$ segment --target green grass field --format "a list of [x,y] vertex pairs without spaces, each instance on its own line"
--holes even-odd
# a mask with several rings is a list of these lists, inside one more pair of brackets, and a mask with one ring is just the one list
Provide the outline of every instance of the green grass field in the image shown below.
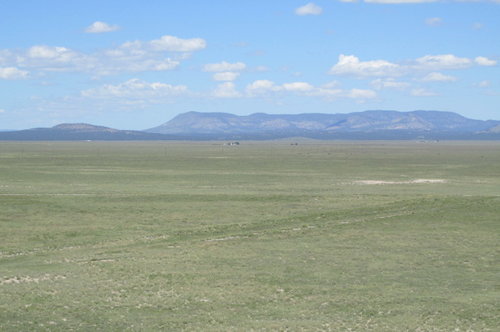
[[156,331],[160,330],[235,331],[497,331],[500,325],[499,250],[500,212],[500,142],[330,142],[302,141],[296,147],[284,142],[245,142],[233,148],[214,142],[74,142],[0,143],[0,331]]

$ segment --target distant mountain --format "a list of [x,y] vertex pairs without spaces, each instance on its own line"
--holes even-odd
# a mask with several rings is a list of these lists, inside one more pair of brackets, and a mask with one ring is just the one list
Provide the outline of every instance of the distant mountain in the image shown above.
[[157,140],[168,139],[170,136],[159,134],[147,133],[140,131],[119,130],[111,128],[82,123],[69,124],[67,123],[48,128],[36,128],[32,129],[6,132],[0,132],[0,140],[18,140],[22,141],[29,140],[49,141],[56,140],[143,140]]
[[226,113],[208,113],[190,112],[178,115],[173,119],[157,127],[142,131],[122,130],[82,123],[70,123],[60,124],[50,128],[38,128],[16,131],[0,132],[0,140],[107,140],[239,140],[252,139],[257,140],[302,137],[316,139],[341,139],[364,140],[377,139],[396,140],[427,139],[500,140],[500,121],[490,120],[486,121],[469,119],[453,112],[425,111],[402,112],[392,111],[366,111],[346,114],[271,114],[257,113],[246,116],[242,116]]
[[146,132],[187,136],[194,135],[235,138],[275,138],[301,136],[305,137],[331,139],[339,138],[354,139],[408,139],[422,137],[434,138],[467,139],[471,138],[484,139],[497,137],[500,130],[500,121],[486,121],[469,119],[453,112],[426,111],[400,112],[396,111],[367,111],[358,113],[336,114],[271,114],[257,113],[246,116],[241,116],[225,113],[208,113],[190,112],[178,115],[173,119],[157,127],[146,130]]
[[493,133],[500,133],[500,125],[496,125],[498,126],[493,127],[488,130],[488,132]]

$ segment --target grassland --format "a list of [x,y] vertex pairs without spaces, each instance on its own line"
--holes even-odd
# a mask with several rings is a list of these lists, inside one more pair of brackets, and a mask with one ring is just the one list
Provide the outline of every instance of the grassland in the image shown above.
[[323,142],[305,141],[294,147],[288,142],[243,142],[240,146],[226,147],[214,142],[144,142],[0,143],[0,331],[154,331],[158,330],[251,331],[495,331],[500,325],[499,310],[500,142]]

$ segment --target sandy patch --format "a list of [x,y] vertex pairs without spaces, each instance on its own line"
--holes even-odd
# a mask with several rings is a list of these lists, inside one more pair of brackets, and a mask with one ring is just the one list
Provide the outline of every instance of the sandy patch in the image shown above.
[[405,184],[431,184],[442,183],[446,183],[447,181],[443,179],[413,179],[415,180],[399,181],[394,181],[372,180],[360,180],[352,182],[355,184],[368,185],[384,185]]
[[81,193],[83,194],[73,193],[25,193],[2,193],[0,196],[96,196],[97,194],[87,194]]
[[38,283],[44,281],[54,281],[66,279],[66,277],[62,275],[52,275],[54,276],[47,274],[38,277],[24,276],[6,277],[0,278],[0,285],[9,284],[31,283]]
[[223,241],[227,241],[237,239],[243,238],[239,236],[229,236],[227,237],[222,238],[208,239],[204,241],[208,242],[212,242]]

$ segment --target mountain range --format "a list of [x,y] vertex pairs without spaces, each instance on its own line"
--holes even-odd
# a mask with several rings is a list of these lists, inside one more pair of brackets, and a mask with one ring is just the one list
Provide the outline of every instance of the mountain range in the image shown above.
[[470,119],[453,112],[427,111],[400,112],[396,111],[367,111],[354,113],[336,114],[311,113],[297,114],[273,114],[257,113],[246,116],[240,116],[228,113],[212,113],[190,112],[180,114],[162,125],[141,131],[121,130],[87,124],[62,124],[49,128],[38,128],[16,131],[0,132],[0,140],[175,140],[195,140],[274,139],[292,137],[303,137],[319,139],[496,139],[500,139],[500,121],[492,120],[487,121]]
[[164,140],[169,135],[156,134],[140,131],[122,130],[82,123],[63,123],[50,128],[36,128],[16,131],[0,132],[0,140],[38,141],[53,141],[57,140],[66,141],[99,140]]

